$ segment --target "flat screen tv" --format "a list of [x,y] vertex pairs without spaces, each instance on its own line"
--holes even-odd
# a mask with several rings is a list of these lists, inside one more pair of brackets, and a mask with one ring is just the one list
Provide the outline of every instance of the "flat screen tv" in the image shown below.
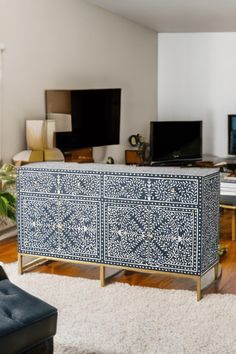
[[228,154],[231,155],[236,155],[236,113],[235,115],[231,114],[232,115],[228,115]]
[[92,147],[119,144],[120,124],[121,89],[89,89],[87,90],[74,90],[70,91],[70,97],[72,128],[72,132],[56,132],[56,146],[64,152],[86,147]]
[[150,123],[150,145],[151,163],[154,164],[170,164],[169,165],[194,161],[201,160],[202,156],[202,121],[156,121]]

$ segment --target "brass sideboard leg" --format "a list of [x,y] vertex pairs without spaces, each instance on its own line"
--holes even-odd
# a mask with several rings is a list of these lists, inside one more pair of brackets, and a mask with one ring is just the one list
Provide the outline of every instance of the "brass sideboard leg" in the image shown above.
[[202,297],[201,292],[201,276],[199,276],[197,280],[197,301],[200,301]]
[[18,272],[19,274],[23,274],[23,256],[20,254],[18,254]]
[[104,287],[105,283],[105,266],[101,265],[100,268],[100,283],[101,287]]
[[234,209],[232,209],[232,241],[235,241],[236,239],[236,210]]
[[217,263],[214,267],[215,276],[215,280],[219,279],[221,277],[222,273],[222,265],[219,263]]
[[219,263],[217,263],[214,267],[214,279],[217,280],[218,278],[219,267]]

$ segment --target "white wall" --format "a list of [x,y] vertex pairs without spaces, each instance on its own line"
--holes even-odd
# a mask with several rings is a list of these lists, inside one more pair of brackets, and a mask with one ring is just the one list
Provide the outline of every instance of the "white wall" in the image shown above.
[[100,88],[122,87],[121,137],[119,146],[112,146],[105,148],[96,148],[95,154],[98,160],[110,155],[114,157],[116,162],[122,162],[124,157],[124,151],[129,145],[127,140],[130,135],[138,132],[146,136],[149,136],[149,121],[156,118],[156,61],[156,33],[80,0],[0,0],[0,42],[5,42],[6,48],[4,55],[3,105],[3,156],[5,160],[9,159],[17,152],[25,148],[25,119],[36,119],[43,118],[45,114],[44,99],[44,89],[53,89]]
[[203,120],[203,149],[205,154],[211,154],[222,157],[227,156],[227,114],[236,114],[236,33],[179,33],[175,34],[158,34],[158,120]]

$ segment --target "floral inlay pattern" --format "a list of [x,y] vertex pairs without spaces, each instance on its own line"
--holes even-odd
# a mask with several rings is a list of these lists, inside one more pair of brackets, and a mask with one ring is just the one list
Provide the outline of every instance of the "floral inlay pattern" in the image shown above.
[[194,249],[196,234],[194,226],[197,214],[195,210],[176,209],[148,205],[142,206],[130,205],[110,205],[108,204],[105,211],[106,215],[105,221],[107,225],[105,239],[106,248],[105,249],[105,260],[118,261],[132,265],[137,264],[168,267],[173,265],[193,268],[194,262],[194,254],[196,257],[196,248]]

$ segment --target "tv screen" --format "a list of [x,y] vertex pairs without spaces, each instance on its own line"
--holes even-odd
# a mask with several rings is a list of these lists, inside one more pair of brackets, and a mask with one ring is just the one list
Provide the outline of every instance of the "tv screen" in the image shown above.
[[228,154],[232,155],[236,155],[236,115],[228,115]]
[[87,90],[70,90],[71,108],[72,132],[60,132],[56,133],[56,146],[64,152],[81,148],[119,144],[120,124],[121,89],[91,89]]
[[202,157],[202,121],[157,121],[151,122],[150,129],[150,145],[151,161],[154,163],[162,162],[171,163],[175,162],[200,160]]

